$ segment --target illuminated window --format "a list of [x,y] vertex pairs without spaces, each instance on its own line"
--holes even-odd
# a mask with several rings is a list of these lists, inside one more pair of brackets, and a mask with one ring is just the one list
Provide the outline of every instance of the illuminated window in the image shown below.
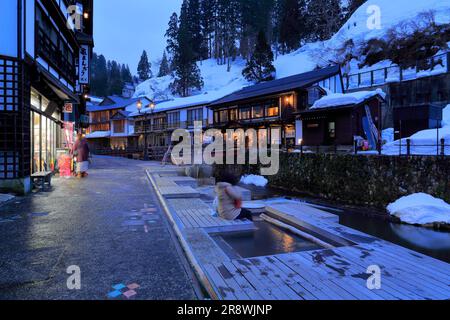
[[279,109],[278,105],[274,102],[273,102],[269,104],[266,104],[266,117],[275,117],[279,116]]
[[236,109],[231,109],[230,112],[230,121],[237,121],[238,119],[238,110]]
[[221,123],[225,123],[228,122],[228,110],[222,110],[224,111],[220,111],[220,121]]
[[264,116],[264,108],[262,106],[258,105],[259,106],[254,106],[253,109],[253,118],[263,118]]
[[251,118],[251,109],[250,107],[247,107],[240,109],[240,119],[245,120],[247,120]]

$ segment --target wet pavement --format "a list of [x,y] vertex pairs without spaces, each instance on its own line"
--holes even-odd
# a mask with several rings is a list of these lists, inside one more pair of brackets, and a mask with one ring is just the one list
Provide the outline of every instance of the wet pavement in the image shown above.
[[[131,160],[116,158],[96,157],[87,179],[53,179],[52,192],[38,192],[26,197],[19,197],[0,207],[0,299],[112,299],[116,300],[137,299],[196,299],[193,286],[171,236],[166,218],[146,177],[144,169],[148,164]],[[68,290],[67,281],[70,276],[67,272],[70,267],[81,272],[81,290]]]

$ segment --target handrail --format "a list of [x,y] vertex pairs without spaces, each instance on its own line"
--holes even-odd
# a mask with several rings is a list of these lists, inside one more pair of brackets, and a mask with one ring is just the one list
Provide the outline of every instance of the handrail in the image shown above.
[[[426,72],[429,70],[419,70],[418,66],[420,61],[417,61],[415,71],[409,72],[414,68],[405,69],[397,65],[366,71],[345,75],[343,77],[346,90],[359,88],[362,87],[371,87],[385,84],[391,82],[401,82],[408,80],[415,79],[422,72]],[[432,67],[430,72],[435,71],[435,66],[440,66],[445,69],[443,73],[450,73],[450,51],[449,51],[421,61],[429,62]],[[382,73],[382,77],[376,77],[376,73]],[[411,73],[415,74],[411,77]],[[382,79],[381,82],[377,80]],[[353,82],[352,80],[356,78]]]
[[68,58],[63,55],[61,51],[58,47],[50,38],[40,26],[36,26],[38,30],[37,35],[37,49],[38,53],[42,55],[49,60],[53,67],[55,67],[65,77],[73,84],[75,83],[75,66],[73,60],[71,64]]

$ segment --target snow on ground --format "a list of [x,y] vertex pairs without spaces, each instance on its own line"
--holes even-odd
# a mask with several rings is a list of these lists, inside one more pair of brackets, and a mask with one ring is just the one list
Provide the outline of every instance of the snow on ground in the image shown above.
[[[277,72],[276,76],[278,79],[313,70],[317,67],[324,67],[341,61],[343,55],[338,55],[336,50],[340,48],[348,40],[352,39],[355,44],[374,38],[384,37],[389,29],[403,22],[417,20],[421,13],[434,10],[436,14],[436,23],[447,23],[450,19],[450,0],[367,0],[352,16],[349,20],[330,40],[306,44],[296,51],[286,55],[278,55],[274,62]],[[204,87],[199,92],[193,92],[192,97],[186,98],[174,97],[169,88],[170,84],[173,80],[171,76],[150,79],[140,84],[136,90],[135,97],[146,96],[155,100],[163,100],[176,99],[164,105],[160,108],[170,108],[174,106],[185,105],[201,102],[209,102],[227,95],[244,87],[250,85],[241,75],[246,62],[240,58],[232,62],[230,71],[227,70],[227,65],[218,65],[215,59],[206,60],[198,63],[204,82]],[[343,72],[348,73],[355,73],[391,66],[391,61],[384,61],[363,70],[357,69],[359,61],[353,60]],[[381,16],[381,28],[375,28],[369,29],[367,23],[372,13],[369,9],[376,5],[380,10]],[[388,81],[399,81],[399,75],[395,71],[389,71]],[[429,75],[429,71],[424,71],[419,76]],[[417,76],[414,70],[413,77]]]
[[341,106],[357,105],[373,97],[378,95],[385,99],[386,95],[381,89],[378,89],[374,91],[362,91],[344,94],[337,93],[335,94],[330,94],[322,98],[315,102],[311,109],[317,109]]
[[402,155],[407,153],[407,139],[410,139],[411,145],[411,154],[416,155],[436,155],[441,153],[441,147],[436,145],[443,139],[446,141],[444,151],[446,155],[450,155],[450,104],[443,111],[443,117],[442,126],[439,130],[435,129],[424,130],[417,133],[408,138],[404,138],[400,140],[394,141],[383,146],[383,154],[388,155],[398,155],[401,150]]
[[111,136],[111,132],[109,131],[97,131],[86,135],[86,137],[87,139],[106,138]]
[[268,180],[265,177],[256,175],[247,175],[242,177],[240,182],[244,184],[250,185],[254,185],[258,187],[264,187],[268,184]]
[[430,195],[423,193],[417,193],[401,198],[387,207],[388,212],[392,215],[397,217],[404,223],[412,224],[427,225],[437,223],[446,224],[450,224],[450,205],[441,199],[435,198]]
[[394,141],[394,132],[395,134],[394,128],[389,128],[382,131],[382,140],[386,143],[390,143]]

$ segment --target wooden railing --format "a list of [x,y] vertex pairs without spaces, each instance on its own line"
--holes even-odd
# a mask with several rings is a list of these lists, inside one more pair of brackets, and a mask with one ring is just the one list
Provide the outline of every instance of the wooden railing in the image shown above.
[[[56,70],[60,72],[63,77],[68,80],[71,84],[75,84],[75,67],[73,58],[71,62],[67,57],[63,55],[61,51],[58,47],[48,36],[42,28],[37,25],[36,27],[38,31],[37,34],[37,49],[38,55],[46,59]],[[61,41],[59,38],[57,42]]]
[[[368,87],[372,87],[381,85],[392,82],[399,82],[416,79],[425,76],[444,73],[450,73],[450,51],[439,55],[437,55],[420,63],[418,61],[416,68],[405,69],[397,65],[349,75],[344,75],[343,79],[346,90]],[[430,65],[430,70],[421,71],[418,65],[425,65]]]

